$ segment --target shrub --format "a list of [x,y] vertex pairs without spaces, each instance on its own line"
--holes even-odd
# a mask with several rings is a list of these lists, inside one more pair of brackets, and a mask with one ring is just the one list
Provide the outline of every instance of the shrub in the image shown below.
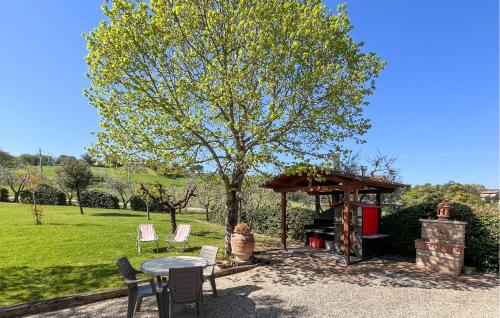
[[80,204],[84,207],[100,208],[111,209],[119,209],[119,199],[115,196],[111,194],[104,192],[96,190],[90,190],[81,193],[81,200]]
[[[146,211],[146,203],[144,199],[141,196],[137,195],[133,195],[130,199],[130,209],[136,211]],[[149,206],[149,211],[152,212],[161,212],[165,210],[166,209],[162,209],[161,204],[162,203],[156,202],[152,202]]]
[[[499,245],[500,233],[499,229],[500,225],[500,219],[497,208],[480,205],[467,205],[460,203],[452,203],[450,207],[450,219],[469,222],[466,226],[465,251],[465,265],[473,266],[481,270],[498,272],[499,268]],[[381,232],[390,235],[392,239],[388,239],[385,246],[386,252],[403,255],[411,256],[415,257],[415,251],[414,240],[420,238],[420,218],[435,218],[436,205],[432,204],[420,204],[404,208],[399,211],[383,216]]]
[[[49,185],[45,184],[41,184],[35,188],[35,199],[37,204],[48,205],[66,205],[66,195],[62,192],[55,188]],[[20,202],[25,203],[32,203],[32,194],[31,190],[23,190],[20,194]]]
[[8,202],[9,200],[9,193],[8,189],[4,188],[0,188],[0,202]]
[[[248,223],[252,229],[257,233],[268,235],[274,237],[279,237],[281,233],[281,212],[279,204],[267,204],[255,209],[249,208],[244,208],[241,212],[240,217],[242,222]],[[314,211],[308,209],[295,207],[288,207],[287,214],[287,232],[289,237],[296,240],[302,240],[304,225],[312,224],[314,220]],[[219,206],[219,208],[211,210],[209,213],[210,221],[216,223],[225,224],[225,219],[226,211],[225,206]]]

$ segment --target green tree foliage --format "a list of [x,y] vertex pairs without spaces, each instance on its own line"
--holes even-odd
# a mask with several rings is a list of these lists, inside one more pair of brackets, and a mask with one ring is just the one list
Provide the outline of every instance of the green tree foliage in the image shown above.
[[100,114],[102,130],[98,134],[98,142],[92,149],[93,155],[103,160],[114,158],[124,163],[131,158],[186,167],[207,162],[214,166],[225,188],[227,206],[225,252],[231,253],[230,237],[238,218],[237,196],[247,172],[271,166],[281,168],[294,162],[330,162],[342,149],[342,142],[348,139],[363,143],[362,135],[371,127],[369,121],[362,116],[367,97],[375,88],[375,81],[385,64],[373,53],[362,53],[362,43],[356,43],[350,35],[351,25],[343,5],[334,13],[319,1],[282,0],[200,1],[155,0],[151,1],[116,0],[102,9],[107,18],[86,36],[88,73],[91,83],[85,94]]
[[83,209],[81,203],[81,192],[85,190],[91,182],[92,176],[92,172],[88,163],[83,160],[78,160],[73,157],[68,157],[61,162],[61,166],[56,169],[56,177],[58,180],[58,184],[65,188],[70,189],[76,192],[77,199],[81,214],[83,215]]
[[480,192],[484,190],[485,186],[474,184],[459,184],[451,181],[442,185],[435,185],[427,184],[415,186],[407,190],[403,190],[399,199],[402,204],[406,206],[417,205],[423,203],[428,203],[435,206],[440,202],[444,201],[461,203],[476,204],[481,204]]
[[110,190],[120,197],[121,200],[123,205],[123,209],[127,209],[128,204],[130,200],[130,198],[132,194],[132,189],[131,185],[127,182],[117,178],[106,178],[105,183],[109,190]]
[[225,197],[224,196],[224,191],[222,185],[218,179],[217,175],[213,174],[206,174],[200,177],[197,189],[197,203],[203,207],[205,211],[206,221],[210,220],[209,212],[214,209],[218,207],[223,206],[221,198]]
[[4,165],[0,165],[0,181],[8,186],[14,194],[14,202],[19,202],[19,196],[22,191],[26,188],[26,185],[29,180],[29,178],[32,173],[32,169],[20,169],[10,168]]
[[0,149],[0,165],[9,166],[14,164],[16,158],[9,153]]

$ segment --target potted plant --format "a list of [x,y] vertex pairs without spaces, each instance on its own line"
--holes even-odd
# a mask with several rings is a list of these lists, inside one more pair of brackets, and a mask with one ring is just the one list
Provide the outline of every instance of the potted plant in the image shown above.
[[247,261],[252,257],[255,243],[254,236],[248,224],[244,223],[240,223],[235,226],[234,232],[231,236],[231,240],[232,254],[235,255],[236,259],[240,261]]

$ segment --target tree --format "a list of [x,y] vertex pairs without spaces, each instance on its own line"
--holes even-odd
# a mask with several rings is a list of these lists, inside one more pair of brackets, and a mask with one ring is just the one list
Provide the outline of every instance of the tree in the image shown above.
[[20,169],[8,168],[0,164],[0,181],[8,185],[14,194],[14,202],[19,202],[19,196],[21,192],[25,189],[27,182],[32,171],[30,168],[24,169]]
[[[54,182],[56,186],[60,191],[64,193],[68,200],[68,205],[73,205],[72,201],[75,195],[76,194],[74,189],[69,187],[67,187],[66,176],[63,174],[58,174],[56,173],[54,180]],[[65,158],[64,160],[63,158],[61,162],[64,162]]]
[[86,36],[88,73],[91,84],[85,91],[90,103],[99,110],[102,130],[97,134],[98,140],[91,150],[93,156],[100,159],[113,155],[124,164],[131,158],[184,167],[207,163],[214,167],[225,188],[227,212],[225,246],[226,255],[231,253],[230,236],[238,219],[237,195],[248,172],[284,167],[297,161],[330,163],[331,159],[344,150],[342,144],[347,138],[362,144],[362,136],[370,127],[369,120],[363,117],[365,98],[375,90],[374,82],[385,63],[373,53],[362,53],[362,43],[357,43],[350,37],[351,25],[344,6],[339,6],[336,15],[319,1],[284,0],[226,1],[184,1],[168,0],[148,1],[117,0],[102,8],[107,18]]
[[[165,188],[161,183],[157,182],[150,187],[148,187],[142,183],[140,185],[140,189],[144,196],[148,197],[151,201],[160,203],[170,215],[171,223],[171,230],[173,235],[176,230],[176,215],[177,209],[180,213],[180,211],[187,206],[191,198],[196,197],[196,187],[191,185],[186,187],[183,197],[177,199],[175,194],[173,190]],[[149,216],[149,208],[148,210],[148,218]]]
[[199,176],[200,175],[203,173],[203,165],[197,164],[190,166],[189,169],[190,174],[195,174]]
[[81,159],[82,159],[90,165],[94,165],[95,161],[94,160],[89,153],[85,153],[81,155]]
[[36,196],[36,192],[42,181],[41,175],[34,173],[30,173],[30,174],[26,182],[26,187],[31,193],[31,199],[29,205],[29,210],[33,216],[35,220],[35,225],[42,225],[42,218],[43,208],[39,205],[37,205]]
[[39,165],[40,159],[38,155],[34,154],[22,154],[17,157],[17,158],[20,164],[27,165],[35,166]]
[[64,188],[70,189],[76,192],[77,201],[80,208],[80,212],[83,216],[83,209],[81,205],[81,192],[85,190],[91,182],[92,176],[92,172],[88,163],[83,160],[78,160],[72,157],[68,157],[63,160],[60,167],[56,169],[56,177]]
[[69,158],[72,158],[76,160],[77,159],[73,156],[63,155],[61,155],[55,159],[55,164],[59,165],[65,160]]
[[222,195],[223,192],[217,179],[217,176],[213,174],[208,174],[200,177],[200,182],[197,193],[198,202],[202,205],[205,210],[206,217],[206,221],[209,221],[209,212],[216,207],[220,200],[219,199]]
[[130,200],[132,190],[129,183],[116,178],[106,178],[105,182],[108,188],[114,192],[121,198],[123,206],[123,209],[127,209],[127,206]]
[[423,184],[415,186],[401,192],[399,199],[404,206],[411,206],[426,203],[428,203],[434,206],[443,201],[465,204],[471,204],[482,205],[483,203],[480,197],[480,192],[484,190],[484,186],[475,184],[462,184],[451,181],[442,185]]
[[14,164],[16,158],[9,153],[0,149],[0,165],[9,166],[13,164]]

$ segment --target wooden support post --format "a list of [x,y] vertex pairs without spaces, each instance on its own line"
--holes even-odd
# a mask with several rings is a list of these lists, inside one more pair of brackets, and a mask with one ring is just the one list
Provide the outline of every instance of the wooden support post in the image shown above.
[[344,241],[343,242],[345,262],[346,265],[349,265],[350,261],[350,215],[349,206],[350,190],[347,184],[344,187],[343,203],[344,201],[343,214],[343,236]]
[[287,247],[286,245],[287,233],[287,228],[286,221],[287,215],[286,211],[287,207],[287,203],[286,192],[281,193],[281,235],[282,247],[285,251]]
[[320,212],[320,196],[318,192],[316,192],[315,195],[315,212],[317,216]]
[[359,201],[358,190],[359,189],[355,189],[353,192],[353,201]]
[[378,192],[376,194],[376,205],[379,206],[378,213],[378,227],[377,232],[380,233],[381,225],[382,209],[381,194],[382,193]]

